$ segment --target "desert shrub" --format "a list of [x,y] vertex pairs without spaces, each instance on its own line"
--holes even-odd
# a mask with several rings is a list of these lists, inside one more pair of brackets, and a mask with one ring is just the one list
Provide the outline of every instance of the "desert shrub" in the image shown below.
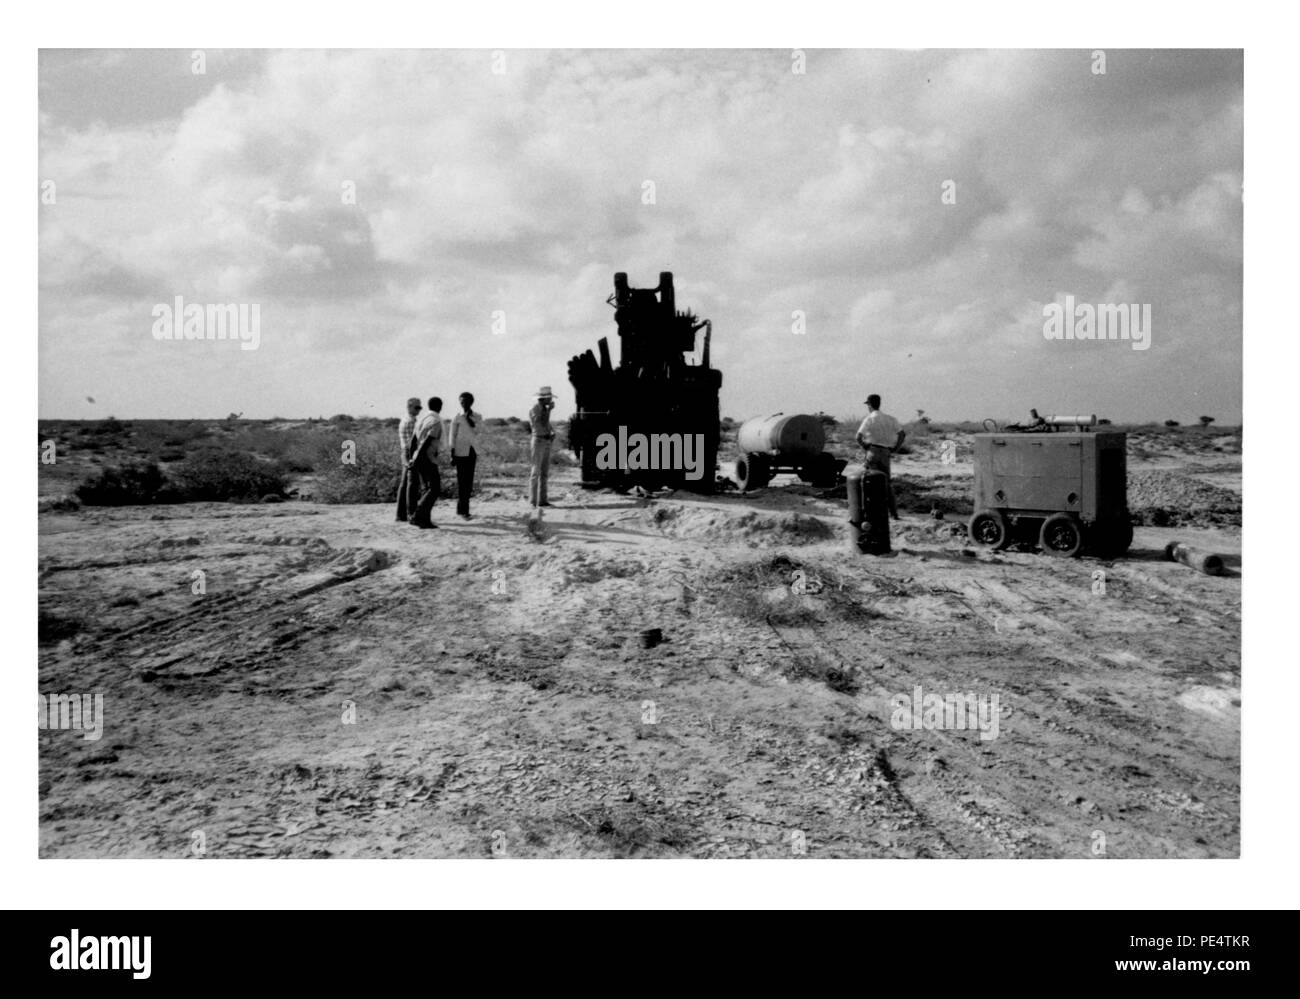
[[74,490],[76,497],[85,505],[112,506],[155,503],[166,484],[166,476],[154,461],[130,461],[118,466],[109,466],[83,480]]
[[68,513],[75,512],[81,509],[83,503],[74,495],[68,495],[64,494],[39,501],[38,512],[49,512]]
[[245,452],[209,447],[194,453],[178,464],[172,473],[179,494],[189,501],[256,500],[267,494],[282,494],[286,486],[285,470],[277,463],[265,461]]
[[187,448],[203,438],[209,436],[209,428],[198,421],[178,422],[167,424],[166,430],[161,433],[161,446],[177,448]]
[[281,465],[289,472],[297,474],[309,473],[315,471],[317,464],[317,458],[314,450],[306,447],[291,447],[281,461]]
[[1175,428],[1180,426],[1179,421],[1171,420],[1166,420],[1163,425],[1166,427]]
[[395,501],[402,471],[396,443],[389,434],[370,434],[356,440],[355,464],[344,464],[339,451],[330,449],[324,463],[317,466],[321,473],[314,487],[315,497],[322,502],[334,504],[349,503],[387,503]]

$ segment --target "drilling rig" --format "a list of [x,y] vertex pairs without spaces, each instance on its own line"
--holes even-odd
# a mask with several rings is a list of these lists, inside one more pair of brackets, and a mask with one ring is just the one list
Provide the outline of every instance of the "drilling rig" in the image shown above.
[[[614,291],[606,303],[612,306],[620,344],[619,364],[613,367],[607,337],[598,341],[599,360],[590,349],[569,360],[569,379],[574,388],[577,411],[570,420],[569,444],[580,462],[583,486],[631,489],[685,488],[700,492],[713,492],[720,433],[719,394],[723,374],[710,366],[711,321],[677,309],[672,272],[660,272],[658,287],[649,290],[630,287],[626,272],[614,274]],[[693,480],[680,469],[667,468],[649,469],[602,468],[597,460],[603,435],[619,436],[621,430],[625,435],[698,435],[702,443],[703,476]],[[699,359],[692,357],[702,330]]]

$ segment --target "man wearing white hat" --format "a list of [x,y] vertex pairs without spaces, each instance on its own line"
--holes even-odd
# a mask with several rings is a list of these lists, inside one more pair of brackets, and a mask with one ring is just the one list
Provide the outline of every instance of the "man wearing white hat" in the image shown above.
[[528,413],[531,427],[531,469],[529,479],[529,503],[535,507],[549,506],[547,495],[548,476],[552,444],[555,434],[550,422],[550,413],[554,406],[555,399],[549,386],[542,386],[537,393],[537,402]]

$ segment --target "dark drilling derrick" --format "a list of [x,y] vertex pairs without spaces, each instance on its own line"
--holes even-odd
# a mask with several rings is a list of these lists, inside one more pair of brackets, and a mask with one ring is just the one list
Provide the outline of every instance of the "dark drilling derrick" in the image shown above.
[[[626,272],[614,274],[614,294],[606,301],[613,306],[620,343],[619,366],[613,366],[606,337],[598,341],[599,358],[590,349],[572,358],[568,368],[577,408],[570,425],[570,445],[581,462],[583,483],[626,490],[637,484],[647,489],[679,487],[707,493],[713,491],[719,438],[719,392],[723,374],[710,366],[711,321],[677,310],[672,273],[662,272],[656,289],[630,288]],[[602,441],[638,436],[689,435],[702,446],[697,468],[690,474],[683,468],[601,467]],[[702,332],[698,363],[691,357]]]

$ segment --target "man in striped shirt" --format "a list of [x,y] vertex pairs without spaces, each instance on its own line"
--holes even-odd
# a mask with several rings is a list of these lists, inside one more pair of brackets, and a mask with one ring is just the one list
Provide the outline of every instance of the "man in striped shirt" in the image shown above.
[[399,459],[402,472],[401,480],[399,484],[396,517],[398,522],[407,522],[410,512],[414,507],[415,480],[408,466],[416,422],[423,406],[419,398],[413,397],[407,399],[407,415],[400,420],[398,429],[399,441]]

